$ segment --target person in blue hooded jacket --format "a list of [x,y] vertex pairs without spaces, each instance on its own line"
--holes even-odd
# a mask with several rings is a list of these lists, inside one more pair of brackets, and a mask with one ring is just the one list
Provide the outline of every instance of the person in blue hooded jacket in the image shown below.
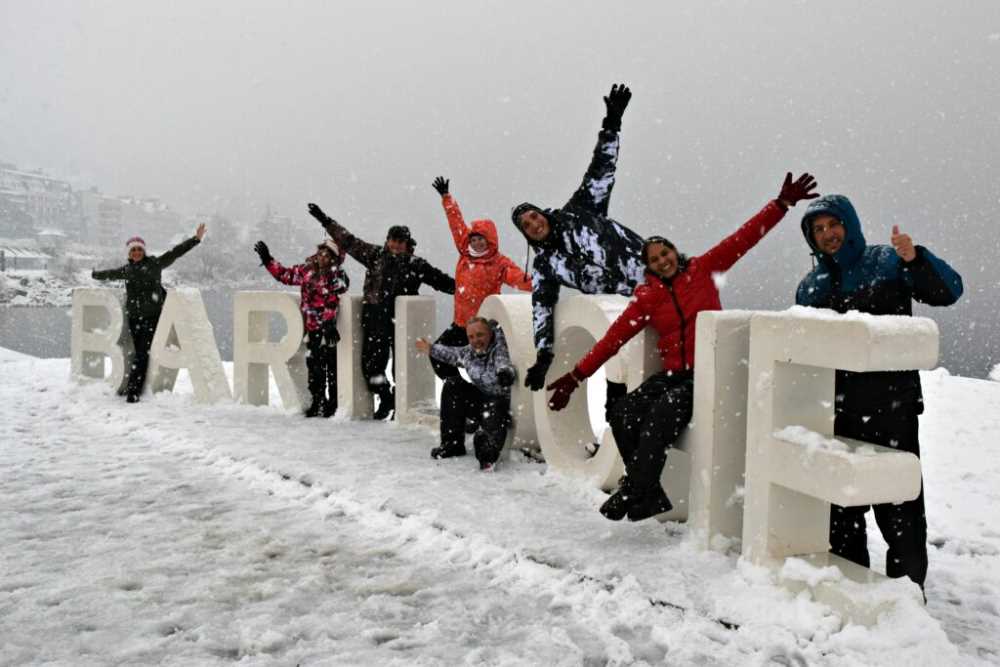
[[[845,312],[853,310],[876,315],[912,315],[912,300],[933,306],[953,305],[963,292],[962,278],[945,262],[893,226],[889,245],[867,245],[858,216],[848,197],[827,194],[811,203],[800,225],[817,264],[801,281],[796,292],[796,304]],[[860,373],[837,370],[834,434],[911,452],[919,457],[918,416],[924,411],[919,374],[916,370]],[[927,570],[926,525],[923,488],[915,501],[874,505],[874,516],[887,545],[886,574],[890,577],[907,576],[923,588]],[[868,506],[848,507],[831,506],[830,536],[831,552],[868,568],[869,562],[865,519]]]

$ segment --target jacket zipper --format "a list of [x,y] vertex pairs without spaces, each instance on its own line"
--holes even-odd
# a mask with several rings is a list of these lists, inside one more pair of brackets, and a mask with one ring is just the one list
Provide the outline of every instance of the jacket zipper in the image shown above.
[[686,362],[686,348],[685,341],[686,319],[678,301],[672,286],[664,281],[664,284],[670,293],[675,309],[679,317],[681,326],[680,335],[680,340],[681,366],[684,371],[688,370]]

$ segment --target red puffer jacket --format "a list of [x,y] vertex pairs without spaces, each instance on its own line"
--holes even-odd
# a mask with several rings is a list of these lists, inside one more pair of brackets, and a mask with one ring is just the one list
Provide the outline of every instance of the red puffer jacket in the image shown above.
[[576,375],[587,378],[619,351],[624,344],[650,324],[659,333],[658,348],[665,371],[692,370],[694,366],[696,318],[701,311],[723,309],[713,275],[727,271],[782,219],[786,211],[776,200],[771,202],[733,233],[703,255],[688,259],[685,267],[670,279],[664,279],[647,271],[644,283],[636,288],[633,299],[604,336],[576,366]]
[[301,285],[300,309],[303,314],[306,331],[318,331],[326,321],[336,320],[339,306],[339,295],[348,290],[348,278],[339,263],[332,265],[329,271],[321,273],[312,269],[308,263],[285,267],[272,258],[266,268],[276,280],[288,285]]
[[[441,199],[459,256],[455,273],[454,323],[464,327],[469,319],[476,315],[483,301],[490,295],[499,294],[502,285],[506,284],[523,291],[531,291],[531,279],[508,257],[498,251],[498,237],[495,225],[490,219],[474,220],[470,228],[466,226],[458,204],[451,195],[447,194]],[[487,238],[488,250],[483,256],[475,257],[470,254],[468,239],[473,233]]]

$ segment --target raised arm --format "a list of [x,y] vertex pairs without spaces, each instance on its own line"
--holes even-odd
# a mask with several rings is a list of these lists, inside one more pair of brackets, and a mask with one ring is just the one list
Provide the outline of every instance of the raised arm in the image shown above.
[[615,182],[616,169],[620,146],[619,135],[622,117],[631,97],[631,91],[623,84],[615,84],[604,99],[606,106],[606,113],[593,155],[581,185],[573,195],[566,206],[586,208],[600,215],[607,215],[610,195]]
[[377,256],[382,247],[368,243],[358,238],[334,219],[325,214],[316,203],[308,203],[308,212],[320,223],[335,242],[357,261],[368,267]]
[[807,172],[793,182],[791,173],[787,173],[777,198],[769,202],[758,212],[731,234],[697,259],[703,267],[712,272],[726,272],[765,236],[784,216],[789,208],[793,207],[800,200],[818,198],[818,193],[813,192],[816,186],[815,179]]
[[157,258],[161,269],[167,268],[178,259],[199,244],[204,236],[206,231],[206,225],[203,223],[198,225],[194,236],[182,242],[173,248]]
[[516,289],[523,291],[532,291],[532,278],[527,274],[512,260],[506,256],[501,256],[501,260],[503,268],[502,281],[506,284]]
[[466,225],[459,206],[457,202],[449,192],[449,180],[439,176],[433,182],[433,187],[442,196],[442,204],[445,211],[446,217],[456,248],[461,255],[467,250],[469,230]]
[[435,343],[430,346],[429,356],[433,359],[451,366],[461,366],[463,365],[460,353],[461,347],[453,347]]

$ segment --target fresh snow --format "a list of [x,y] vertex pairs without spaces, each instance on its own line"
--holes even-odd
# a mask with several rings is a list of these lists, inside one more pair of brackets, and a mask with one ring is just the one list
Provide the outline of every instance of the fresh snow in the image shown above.
[[[480,473],[473,457],[435,462],[428,457],[437,437],[429,430],[382,423],[303,419],[276,406],[196,405],[184,372],[174,394],[162,394],[128,406],[103,383],[74,384],[67,359],[42,360],[0,351],[0,665],[44,664],[285,665],[431,664],[912,665],[995,664],[1000,660],[1000,492],[1000,384],[923,372],[927,411],[921,421],[931,557],[926,609],[906,598],[873,629],[843,624],[832,610],[774,584],[776,574],[740,561],[735,551],[699,551],[682,523],[609,523],[595,511],[605,494],[516,455],[492,473]],[[835,576],[793,559],[784,574],[808,581]],[[885,550],[876,531],[871,532],[873,562],[881,569]]]

